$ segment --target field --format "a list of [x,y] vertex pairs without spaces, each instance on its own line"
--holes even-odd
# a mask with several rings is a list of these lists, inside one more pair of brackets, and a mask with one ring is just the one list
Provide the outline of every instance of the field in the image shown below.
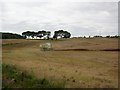
[[[15,39],[3,39],[2,44],[3,44],[2,51],[2,63],[6,65],[11,65],[17,68],[18,70],[25,71],[30,74],[34,76],[38,79],[44,78],[50,81],[52,81],[58,83],[64,83],[64,87],[67,88],[117,88],[118,86],[118,39],[114,38],[78,38],[76,39],[71,39],[51,40],[35,40]],[[53,50],[51,51],[41,51],[38,45],[48,42],[52,43]]]

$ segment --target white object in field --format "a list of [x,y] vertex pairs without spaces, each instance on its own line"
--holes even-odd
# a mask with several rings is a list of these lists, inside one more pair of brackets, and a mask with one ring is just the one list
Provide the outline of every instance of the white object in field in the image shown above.
[[41,50],[46,51],[52,50],[52,46],[51,43],[44,43],[46,44],[41,44],[40,47]]

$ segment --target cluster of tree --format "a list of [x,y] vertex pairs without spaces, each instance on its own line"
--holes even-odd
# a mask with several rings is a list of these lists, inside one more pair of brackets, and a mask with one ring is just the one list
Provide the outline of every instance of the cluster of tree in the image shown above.
[[[108,35],[104,37],[108,38],[119,38],[120,36],[118,35],[112,36]],[[102,37],[104,36],[93,36],[96,37]]]
[[103,36],[95,35],[97,36],[93,36],[96,37],[101,37]]
[[57,39],[57,37],[66,38],[70,38],[71,34],[69,32],[61,30],[57,31],[55,31],[54,34],[53,38]]
[[[41,38],[46,36],[48,40],[50,38],[51,32],[49,31],[45,31],[43,30],[41,31],[36,32],[32,31],[27,31],[22,33],[22,36],[26,38],[28,37],[28,38],[30,37],[35,38],[33,37],[37,37]],[[53,38],[57,39],[58,37],[65,38],[70,38],[71,34],[69,32],[61,30],[57,30],[59,31],[55,31],[53,37]]]
[[114,35],[116,36],[112,36],[109,35],[105,37],[108,38],[120,38],[120,36]]
[[24,37],[18,34],[8,33],[0,33],[2,37],[0,37],[2,39],[24,39]]
[[94,36],[86,36],[74,37],[71,38],[120,38],[120,35],[109,36],[111,35],[103,36],[96,35]]
[[50,31],[46,31],[42,30],[44,31],[33,32],[35,31],[27,31],[22,33],[22,36],[26,38],[29,37],[33,37],[31,38],[37,37],[41,38],[45,36],[46,36],[48,40],[50,37],[51,32]]

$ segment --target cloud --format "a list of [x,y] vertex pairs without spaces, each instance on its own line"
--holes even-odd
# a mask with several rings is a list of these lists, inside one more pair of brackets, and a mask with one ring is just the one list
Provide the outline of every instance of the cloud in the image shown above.
[[19,33],[21,34],[23,31],[30,30],[36,30],[34,31],[43,30],[49,30],[53,32],[56,30],[62,29],[70,31],[72,34],[72,36],[89,35],[95,35],[100,33],[100,31],[102,35],[108,35],[108,34],[112,35],[117,34],[118,30],[117,26],[118,22],[118,3],[116,2],[71,2],[72,0],[69,2],[65,2],[65,0],[61,1],[51,1],[47,0],[43,2],[35,1],[30,0],[30,2],[28,2],[21,0],[21,2],[17,2],[13,0],[12,2],[7,2],[5,1],[7,0],[3,1],[4,6],[3,4],[2,17],[1,15],[2,21],[2,31],[9,31]]

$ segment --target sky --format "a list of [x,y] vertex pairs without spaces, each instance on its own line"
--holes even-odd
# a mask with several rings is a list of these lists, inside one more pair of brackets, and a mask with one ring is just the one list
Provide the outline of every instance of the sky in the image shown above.
[[65,30],[71,33],[73,37],[74,36],[83,36],[106,35],[118,35],[118,0],[4,0],[0,1],[0,32],[9,32],[21,34],[25,31],[40,31],[42,30],[51,31],[53,36],[54,31],[59,30]]

